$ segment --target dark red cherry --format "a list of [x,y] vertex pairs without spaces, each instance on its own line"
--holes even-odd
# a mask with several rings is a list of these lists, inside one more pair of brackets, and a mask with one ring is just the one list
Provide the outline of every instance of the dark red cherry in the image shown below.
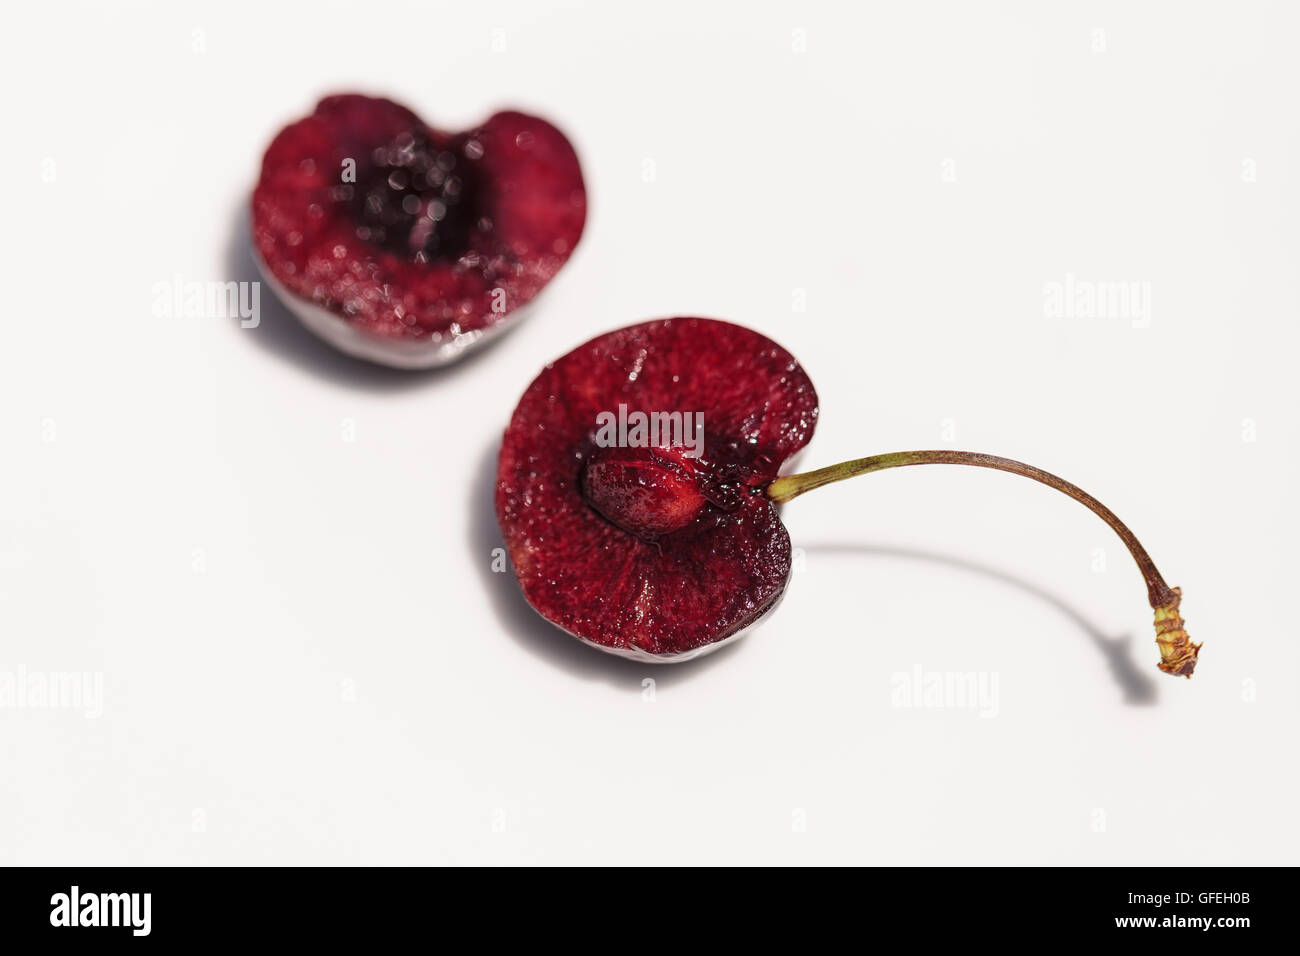
[[563,134],[544,120],[518,112],[500,112],[473,130],[452,134],[430,127],[408,109],[389,100],[349,94],[322,99],[313,114],[281,130],[267,150],[252,205],[253,243],[265,275],[290,308],[309,328],[349,354],[397,367],[419,368],[448,363],[511,325],[567,261],[583,233],[587,198],[577,155]]
[[[791,546],[774,505],[760,493],[783,462],[810,439],[817,416],[817,394],[793,356],[759,333],[728,323],[696,317],[647,322],[600,336],[548,366],[524,393],[507,430],[500,455],[496,501],[507,548],[526,598],[545,617],[581,639],[616,653],[657,660],[684,659],[712,648],[755,622],[782,597],[791,570]],[[680,448],[608,448],[597,445],[598,415],[615,413],[623,404],[630,413],[703,413],[703,441],[698,458],[688,457]]]

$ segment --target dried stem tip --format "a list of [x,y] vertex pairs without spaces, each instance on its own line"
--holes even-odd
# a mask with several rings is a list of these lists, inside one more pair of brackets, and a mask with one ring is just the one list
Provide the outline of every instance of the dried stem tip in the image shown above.
[[1158,665],[1160,671],[1176,676],[1184,676],[1190,679],[1195,668],[1201,644],[1191,643],[1178,607],[1181,602],[1181,588],[1170,588],[1168,600],[1155,608],[1154,622],[1157,635],[1156,639],[1162,658]]

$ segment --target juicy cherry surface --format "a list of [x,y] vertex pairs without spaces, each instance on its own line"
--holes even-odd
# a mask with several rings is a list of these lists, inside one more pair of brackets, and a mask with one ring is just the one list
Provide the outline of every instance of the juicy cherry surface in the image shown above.
[[595,450],[587,462],[582,476],[582,491],[589,504],[615,525],[648,541],[681,529],[692,523],[706,503],[702,480],[693,460],[680,455],[677,449],[670,448],[600,448]]
[[458,137],[444,149],[438,149],[424,132],[418,129],[402,133],[389,144],[374,149],[364,180],[355,187],[346,184],[338,190],[351,204],[359,238],[417,262],[456,259],[468,249],[473,230],[491,231],[491,219],[482,215],[481,146],[473,139]]

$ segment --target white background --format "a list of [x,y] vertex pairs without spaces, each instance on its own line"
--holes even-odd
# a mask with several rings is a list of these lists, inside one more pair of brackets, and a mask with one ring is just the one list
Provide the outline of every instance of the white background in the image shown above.
[[[147,12],[24,4],[9,11],[0,50],[4,85],[4,317],[0,341],[0,673],[102,673],[104,711],[0,707],[0,862],[29,864],[510,862],[1297,863],[1296,581],[1298,156],[1296,12],[1282,3],[776,5],[363,4],[156,4]],[[803,362],[822,397],[822,422],[801,466],[914,447],[963,447],[1027,459],[1084,485],[1130,523],[1184,597],[1189,630],[1205,647],[1193,681],[1160,675],[1144,589],[1117,538],[1076,503],[1012,476],[959,468],[908,469],[829,488],[790,504],[784,517],[804,561],[779,612],[755,635],[701,662],[657,669],[600,655],[544,624],[489,562],[500,541],[490,503],[498,438],[521,392],[544,363],[608,328],[676,313],[730,318],[772,335]],[[156,282],[252,279],[243,211],[266,143],[325,93],[353,90],[392,94],[438,126],[458,129],[510,104],[541,113],[570,133],[585,167],[591,211],[582,245],[525,324],[490,348],[442,374],[390,373],[338,357],[300,331],[264,289],[261,327],[152,315]],[[1044,287],[1066,279],[1150,283],[1152,321],[1046,315]],[[900,677],[916,672],[996,677],[994,708],[899,706]]]

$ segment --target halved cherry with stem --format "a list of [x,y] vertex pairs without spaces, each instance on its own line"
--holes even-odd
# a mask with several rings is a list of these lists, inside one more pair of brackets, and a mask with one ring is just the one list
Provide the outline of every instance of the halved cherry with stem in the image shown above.
[[[748,328],[710,319],[679,318],[642,323],[599,336],[546,367],[521,398],[505,435],[499,461],[495,508],[523,595],[546,619],[601,650],[646,661],[666,662],[690,659],[739,638],[776,607],[791,577],[791,545],[777,507],[822,485],[876,471],[923,464],[971,465],[1014,473],[1053,487],[1087,506],[1119,534],[1142,572],[1155,618],[1161,671],[1190,677],[1201,646],[1190,642],[1179,611],[1180,591],[1167,585],[1137,538],[1109,509],[1078,487],[1031,465],[986,454],[942,450],[902,452],[859,459],[802,474],[779,476],[781,466],[811,438],[818,414],[817,394],[802,367],[782,347]],[[662,441],[630,447],[606,447],[596,441],[600,415],[623,407],[646,416],[701,412],[706,427],[698,457]]]

